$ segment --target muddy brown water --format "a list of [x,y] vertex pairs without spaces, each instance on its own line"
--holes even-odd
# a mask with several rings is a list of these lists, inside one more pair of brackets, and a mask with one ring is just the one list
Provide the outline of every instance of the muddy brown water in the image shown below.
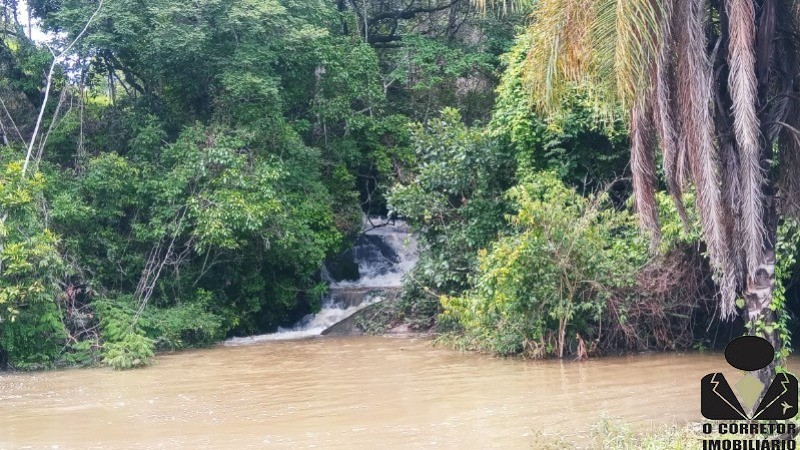
[[265,342],[248,346],[220,347],[159,356],[155,365],[139,370],[118,372],[103,368],[0,375],[0,448],[233,448],[353,448],[376,449],[409,448],[534,448],[541,436],[562,436],[580,443],[602,417],[617,417],[640,429],[699,419],[699,381],[704,374],[721,370],[736,377],[736,370],[727,370],[722,354],[661,354],[603,358],[580,362],[509,360],[433,347],[425,338],[331,337],[294,341]]

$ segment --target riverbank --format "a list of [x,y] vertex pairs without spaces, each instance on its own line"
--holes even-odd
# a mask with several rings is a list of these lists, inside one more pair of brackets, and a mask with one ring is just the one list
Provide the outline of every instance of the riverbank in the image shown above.
[[[597,450],[698,450],[702,449],[703,436],[694,424],[660,426],[646,431],[637,430],[625,422],[618,419],[608,418],[600,420],[592,426],[587,440],[581,448]],[[537,450],[562,450],[568,448],[576,448],[575,443],[563,438],[539,439],[536,446]]]

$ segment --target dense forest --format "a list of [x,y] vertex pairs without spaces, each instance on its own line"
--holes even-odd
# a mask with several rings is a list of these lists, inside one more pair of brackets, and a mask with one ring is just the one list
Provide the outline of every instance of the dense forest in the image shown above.
[[[441,340],[457,347],[506,355],[577,357],[627,350],[702,348],[727,343],[719,334],[742,332],[743,320],[722,322],[719,312],[718,278],[700,227],[703,196],[688,188],[682,195],[685,212],[669,199],[667,175],[659,172],[654,197],[662,232],[657,246],[640,230],[632,191],[630,122],[621,102],[592,95],[576,83],[561,85],[555,112],[544,114],[526,77],[538,36],[528,28],[530,9],[523,4],[495,4],[485,9],[468,0],[221,0],[130,2],[114,0],[3,0],[0,68],[0,367],[22,369],[103,363],[122,369],[147,364],[157,351],[209,345],[229,337],[273,331],[319,309],[328,287],[319,273],[324,264],[350,247],[361,231],[364,214],[403,219],[413,226],[422,247],[419,263],[407,279],[400,300],[384,312],[386,323],[406,322],[415,330],[437,330]],[[792,292],[800,230],[796,221],[786,218],[779,223],[773,328],[788,345],[796,299]]]

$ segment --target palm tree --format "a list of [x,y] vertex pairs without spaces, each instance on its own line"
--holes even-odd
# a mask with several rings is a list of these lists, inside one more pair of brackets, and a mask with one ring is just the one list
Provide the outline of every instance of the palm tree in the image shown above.
[[[665,183],[684,222],[688,221],[681,195],[685,190],[694,188],[705,242],[720,291],[720,313],[728,320],[736,315],[736,298],[743,298],[751,331],[763,335],[778,349],[781,345],[772,325],[776,315],[770,308],[774,285],[776,239],[779,217],[800,214],[800,96],[798,80],[800,1],[785,0],[537,0],[527,34],[530,44],[525,77],[536,105],[545,112],[557,108],[559,95],[575,83],[595,95],[599,104],[622,104],[630,114],[631,160],[636,206],[642,225],[658,243],[659,225],[655,201],[657,152],[660,148]],[[773,365],[758,375],[762,380],[774,373]],[[486,7],[486,1],[476,0],[479,7]]]

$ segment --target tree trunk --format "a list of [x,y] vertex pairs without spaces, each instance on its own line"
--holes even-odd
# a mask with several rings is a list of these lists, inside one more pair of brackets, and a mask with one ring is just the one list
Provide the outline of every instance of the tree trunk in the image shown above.
[[[754,275],[747,277],[747,281],[743,295],[745,302],[747,314],[747,320],[750,325],[750,333],[764,338],[770,342],[774,348],[776,353],[781,350],[782,344],[777,327],[777,313],[769,308],[772,302],[775,283],[776,254],[774,250],[776,246],[777,238],[778,216],[771,183],[768,183],[767,192],[765,196],[765,226],[767,233],[764,251]],[[758,371],[756,375],[759,380],[765,384],[765,392],[774,377],[780,361],[776,358],[766,367]]]
[[[747,313],[752,327],[750,333],[760,336],[769,341],[777,353],[781,348],[780,338],[778,331],[775,327],[776,321],[776,313],[767,307],[765,310],[755,312],[751,311],[748,303]],[[764,393],[775,376],[775,369],[780,362],[775,358],[768,366],[756,372],[756,378],[764,384]],[[768,303],[772,296],[772,288],[770,287],[768,295]],[[756,322],[760,322],[763,326],[756,326]],[[748,294],[744,294],[746,299]]]

